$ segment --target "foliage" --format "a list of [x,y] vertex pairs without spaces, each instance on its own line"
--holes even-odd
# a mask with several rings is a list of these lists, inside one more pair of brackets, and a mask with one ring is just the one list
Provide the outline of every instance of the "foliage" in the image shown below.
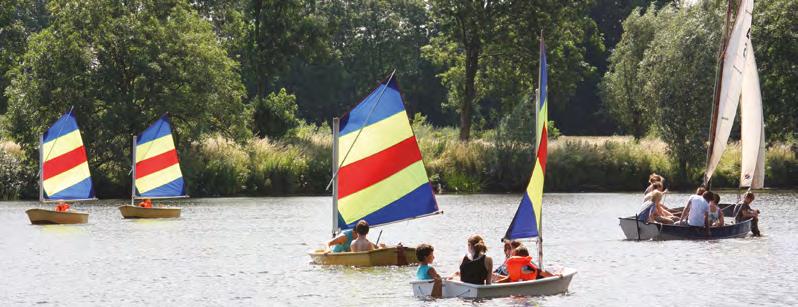
[[175,125],[178,144],[185,147],[209,133],[217,131],[232,139],[243,140],[248,138],[249,112],[240,101],[244,91],[237,72],[237,66],[220,46],[209,22],[203,19],[184,2],[179,0],[167,1],[141,0],[123,2],[98,0],[90,1],[65,0],[51,2],[52,22],[49,27],[31,36],[21,63],[11,71],[11,85],[5,90],[10,104],[4,127],[27,154],[27,163],[32,164],[39,135],[61,114],[73,106],[83,135],[99,195],[124,195],[130,151],[130,134],[143,129],[162,114],[169,111]]
[[40,30],[48,23],[48,13],[46,9],[44,0],[5,0],[0,3],[0,115],[5,114],[7,107],[7,99],[2,93],[5,88],[9,85],[10,81],[6,74],[12,67],[18,64],[26,49],[28,36]]
[[284,136],[292,129],[298,126],[300,121],[297,117],[297,113],[296,96],[287,93],[284,88],[277,93],[270,93],[266,98],[257,97],[253,99],[255,126],[255,132],[258,136],[263,137],[279,138]]
[[20,154],[16,154],[3,146],[0,146],[0,200],[7,200],[20,198],[25,194],[31,195],[31,187],[35,185],[35,179],[33,175],[37,172],[33,169],[28,167],[21,163],[21,158]]

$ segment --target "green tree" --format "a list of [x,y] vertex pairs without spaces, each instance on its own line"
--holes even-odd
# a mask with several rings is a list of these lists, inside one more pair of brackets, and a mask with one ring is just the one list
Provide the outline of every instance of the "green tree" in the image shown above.
[[601,93],[605,106],[623,131],[631,134],[637,139],[644,137],[653,124],[656,118],[655,114],[656,106],[646,99],[644,91],[645,81],[640,75],[640,66],[646,51],[652,42],[660,24],[668,20],[674,11],[669,9],[660,10],[658,17],[656,8],[652,5],[644,14],[640,9],[635,9],[626,19],[623,23],[624,33],[609,58],[610,66],[601,83]]
[[2,95],[3,90],[10,84],[6,74],[13,66],[17,65],[22,55],[24,54],[27,43],[27,38],[33,33],[37,32],[47,24],[49,15],[45,7],[44,0],[8,0],[0,2],[0,116],[6,112],[7,104],[7,98]]
[[766,134],[769,140],[796,140],[796,129],[798,122],[798,33],[798,1],[782,0],[756,1],[752,23],[751,35],[758,67],[760,78],[766,124]]
[[270,93],[266,98],[257,97],[253,99],[255,124],[254,125],[256,133],[259,137],[264,137],[279,138],[284,136],[292,129],[299,125],[300,122],[296,116],[297,112],[296,96],[289,94],[284,88],[276,93]]
[[657,128],[663,139],[669,146],[670,153],[676,162],[677,174],[682,184],[688,182],[688,171],[692,168],[703,166],[707,137],[706,133],[712,108],[712,100],[718,50],[722,29],[721,11],[717,6],[707,2],[682,8],[667,7],[658,13],[656,17],[664,19],[657,22],[660,26],[644,56],[640,76],[645,81],[644,96],[657,108]]
[[30,37],[23,61],[11,71],[12,82],[5,93],[9,101],[9,109],[4,123],[10,134],[28,155],[28,163],[33,164],[39,135],[63,112],[74,105],[88,153],[99,196],[122,196],[126,190],[131,134],[142,130],[163,113],[170,112],[177,131],[178,146],[184,149],[205,135],[217,132],[234,139],[243,140],[249,136],[250,113],[240,100],[244,93],[235,61],[229,59],[217,40],[211,24],[202,18],[184,1],[133,0],[122,2],[107,0],[66,0],[50,2],[52,25]]

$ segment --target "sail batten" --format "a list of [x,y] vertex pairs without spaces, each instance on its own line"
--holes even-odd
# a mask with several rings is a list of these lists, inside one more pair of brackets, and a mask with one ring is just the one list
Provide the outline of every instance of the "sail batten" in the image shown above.
[[133,198],[155,198],[186,197],[185,184],[180,166],[179,159],[174,143],[172,128],[168,116],[164,115],[140,134],[136,138],[134,172],[133,170],[134,193]]
[[42,200],[79,200],[94,199],[94,191],[86,151],[74,113],[70,111],[58,119],[42,136],[40,174],[42,193]]
[[338,229],[351,229],[360,220],[365,220],[372,226],[385,224],[432,214],[439,212],[418,145],[410,124],[396,81],[392,78],[382,83],[340,120],[337,141],[337,153],[345,153],[337,157],[340,167],[337,171],[336,190]]

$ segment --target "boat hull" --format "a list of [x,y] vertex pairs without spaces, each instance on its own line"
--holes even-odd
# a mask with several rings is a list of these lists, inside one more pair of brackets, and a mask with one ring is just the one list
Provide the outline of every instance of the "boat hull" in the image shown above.
[[[565,268],[562,275],[549,277],[532,281],[527,281],[486,285],[481,285],[465,283],[459,281],[447,280],[443,280],[442,295],[445,298],[465,298],[469,299],[490,298],[506,297],[511,296],[541,296],[554,295],[567,292],[568,288],[573,277],[576,273],[576,270]],[[433,284],[432,280],[411,281],[414,296],[422,298],[430,296],[432,290]]]
[[88,222],[89,213],[75,212],[59,212],[54,210],[42,209],[30,209],[26,211],[31,223],[36,225],[51,224],[83,224]]
[[312,263],[323,265],[339,265],[363,267],[378,266],[388,266],[405,265],[418,263],[415,253],[415,248],[401,247],[387,247],[365,252],[352,252],[332,253],[325,250],[318,250],[308,253],[312,259]]
[[619,218],[620,226],[627,239],[632,240],[708,240],[745,237],[751,229],[751,219],[742,222],[720,227],[712,227],[708,234],[704,228],[700,227],[686,226],[666,225],[655,223],[638,222],[634,216],[629,217]]
[[125,205],[118,207],[123,217],[128,219],[143,218],[179,218],[181,213],[181,208],[169,207],[161,207],[145,208],[137,206]]

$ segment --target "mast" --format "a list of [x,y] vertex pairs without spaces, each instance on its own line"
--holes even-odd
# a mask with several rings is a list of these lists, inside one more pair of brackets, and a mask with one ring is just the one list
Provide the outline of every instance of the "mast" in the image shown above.
[[[540,95],[541,91],[542,74],[544,69],[542,63],[539,63],[538,86],[536,93],[535,111],[536,127],[535,157],[536,161],[542,134],[544,129],[538,132],[537,127],[541,126],[536,122],[541,119],[538,117],[540,108],[541,99]],[[541,203],[540,217],[538,231],[538,238],[537,242],[538,246],[538,266],[541,271],[543,270],[543,234],[542,230],[543,218],[543,208]],[[539,59],[543,59],[544,54],[543,43],[544,45],[543,36],[543,32],[541,28],[540,34],[539,55]],[[544,122],[542,128],[548,123]]]
[[733,0],[728,0],[726,16],[724,24],[723,35],[719,49],[718,61],[714,87],[712,111],[711,116],[707,151],[705,169],[705,174],[703,180],[703,184],[708,190],[711,186],[711,179],[706,172],[709,168],[710,161],[714,145],[716,129],[718,117],[718,111],[720,103],[720,97],[722,85],[722,76],[724,65],[724,61],[726,54],[726,50],[730,34],[730,27],[729,27],[732,11]]
[[338,163],[338,143],[340,119],[338,117],[334,117],[332,123],[333,134],[332,147],[332,174],[333,178],[332,191],[332,237],[335,237],[337,233],[339,227],[338,222],[338,178],[337,174],[339,166]]
[[136,156],[137,136],[133,134],[132,139],[132,167],[131,176],[132,174],[131,181],[132,185],[131,186],[131,206],[134,206],[135,202],[136,180]]
[[44,201],[43,182],[43,134],[41,134],[39,140],[39,163],[40,167],[39,172],[39,181],[38,179],[39,187],[39,201],[42,202]]

